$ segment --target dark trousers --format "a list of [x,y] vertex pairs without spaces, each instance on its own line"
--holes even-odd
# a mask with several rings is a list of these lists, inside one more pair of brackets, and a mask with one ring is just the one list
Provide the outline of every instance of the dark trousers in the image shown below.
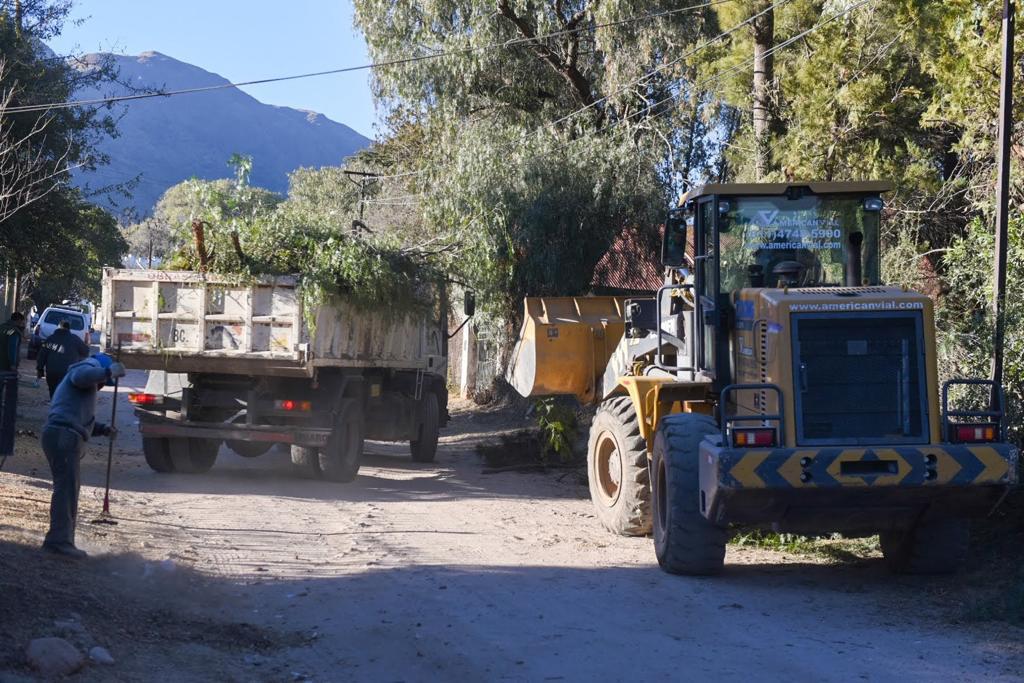
[[18,371],[0,371],[0,456],[13,455],[16,425],[15,426],[18,392]]
[[50,398],[52,399],[55,391],[60,382],[64,379],[65,375],[64,373],[59,374],[47,372],[46,375],[46,380],[49,391]]
[[56,426],[46,426],[43,431],[41,439],[42,447],[51,469],[53,484],[50,512],[50,528],[44,540],[44,545],[74,544],[80,485],[80,455],[83,443],[82,437],[72,429]]

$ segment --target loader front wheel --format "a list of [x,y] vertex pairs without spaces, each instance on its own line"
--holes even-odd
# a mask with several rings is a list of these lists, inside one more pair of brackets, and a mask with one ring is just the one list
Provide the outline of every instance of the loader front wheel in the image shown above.
[[703,516],[700,507],[701,494],[699,482],[699,446],[704,437],[719,431],[713,419],[705,415],[689,413],[666,416],[660,422],[655,439],[652,465],[653,483],[653,522],[655,551],[660,566],[669,573],[691,575],[711,575],[722,571],[728,530],[712,523]]
[[969,520],[961,518],[942,518],[930,520],[922,520],[909,530],[883,532],[880,536],[880,543],[884,558],[891,571],[904,574],[947,574],[956,572],[966,558],[969,548],[970,531]]
[[646,444],[640,433],[639,422],[630,397],[610,398],[600,406],[591,427],[588,448],[588,479],[591,498],[600,523],[614,533],[626,536],[642,536],[651,532],[649,475]]

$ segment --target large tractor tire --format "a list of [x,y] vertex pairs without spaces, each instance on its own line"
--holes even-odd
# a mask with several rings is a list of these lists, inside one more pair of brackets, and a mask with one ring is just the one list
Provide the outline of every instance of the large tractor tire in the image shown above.
[[143,451],[147,465],[152,469],[159,473],[169,473],[174,472],[174,466],[170,456],[170,446],[168,438],[150,437],[143,437],[142,441]]
[[966,559],[969,550],[970,530],[969,520],[960,518],[941,518],[921,521],[909,530],[884,532],[879,536],[883,555],[891,571],[903,574],[947,574],[956,572]]
[[321,478],[321,473],[319,459],[319,448],[302,446],[293,444],[290,449],[291,461],[298,476],[309,479],[317,479]]
[[324,478],[335,482],[351,482],[357,477],[364,446],[365,426],[363,413],[357,404],[351,403],[343,410],[326,446],[319,451],[319,468]]
[[712,417],[700,414],[683,413],[664,417],[658,426],[654,445],[652,466],[653,486],[653,520],[655,551],[660,566],[669,573],[692,575],[711,575],[721,571],[724,564],[727,530],[708,521],[702,514],[700,508],[699,463],[699,447],[705,436],[720,432]]
[[416,439],[410,441],[410,448],[412,460],[419,463],[430,463],[435,461],[439,436],[440,422],[440,412],[437,395],[433,392],[427,392],[422,399],[422,420]]
[[176,439],[169,444],[170,459],[175,472],[187,474],[200,474],[209,471],[215,463],[221,443],[219,440],[194,438]]
[[599,408],[591,426],[588,447],[588,479],[591,499],[601,524],[614,533],[626,536],[642,536],[651,533],[651,521],[648,458],[645,440],[641,437],[639,423],[631,399],[627,397],[614,397],[604,402]]

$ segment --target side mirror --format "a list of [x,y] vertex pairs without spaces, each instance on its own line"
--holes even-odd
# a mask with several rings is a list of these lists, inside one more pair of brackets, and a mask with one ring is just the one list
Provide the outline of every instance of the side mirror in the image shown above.
[[475,299],[475,293],[471,290],[466,290],[464,297],[464,314],[467,318],[472,317],[475,313],[476,302]]
[[672,267],[685,266],[687,239],[687,213],[683,210],[674,210],[669,212],[666,218],[662,249],[662,265]]

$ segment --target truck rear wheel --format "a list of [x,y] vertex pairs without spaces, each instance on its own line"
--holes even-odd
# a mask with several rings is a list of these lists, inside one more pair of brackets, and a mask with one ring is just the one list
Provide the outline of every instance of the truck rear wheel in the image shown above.
[[653,485],[653,521],[655,550],[660,567],[671,574],[708,575],[720,572],[723,568],[727,535],[726,529],[713,524],[702,515],[700,508],[699,462],[699,446],[705,436],[720,432],[713,419],[705,415],[690,413],[684,413],[664,417],[659,424],[655,439],[652,465]]
[[150,468],[159,473],[170,473],[174,471],[174,467],[170,457],[169,440],[166,438],[152,437],[143,437],[142,442],[144,456],[147,464]]
[[418,431],[417,439],[410,441],[411,456],[413,461],[423,463],[429,463],[435,461],[439,435],[440,414],[437,396],[434,392],[427,392],[423,399],[422,407],[423,411],[423,418]]
[[220,440],[194,438],[176,439],[170,442],[170,458],[175,472],[190,474],[204,473],[210,470],[215,462],[221,444]]
[[891,571],[906,574],[946,574],[955,572],[966,558],[969,549],[970,529],[969,520],[960,518],[942,518],[930,520],[922,520],[909,530],[884,532],[879,536],[883,555]]
[[627,536],[641,536],[650,533],[651,527],[649,478],[646,443],[640,434],[640,427],[631,399],[627,397],[616,397],[606,401],[599,407],[591,427],[588,448],[588,480],[591,498],[600,523],[614,533]]
[[343,411],[325,447],[319,450],[319,468],[324,478],[338,482],[351,482],[356,478],[360,465],[364,444],[365,426],[362,410],[354,403],[348,406]]

